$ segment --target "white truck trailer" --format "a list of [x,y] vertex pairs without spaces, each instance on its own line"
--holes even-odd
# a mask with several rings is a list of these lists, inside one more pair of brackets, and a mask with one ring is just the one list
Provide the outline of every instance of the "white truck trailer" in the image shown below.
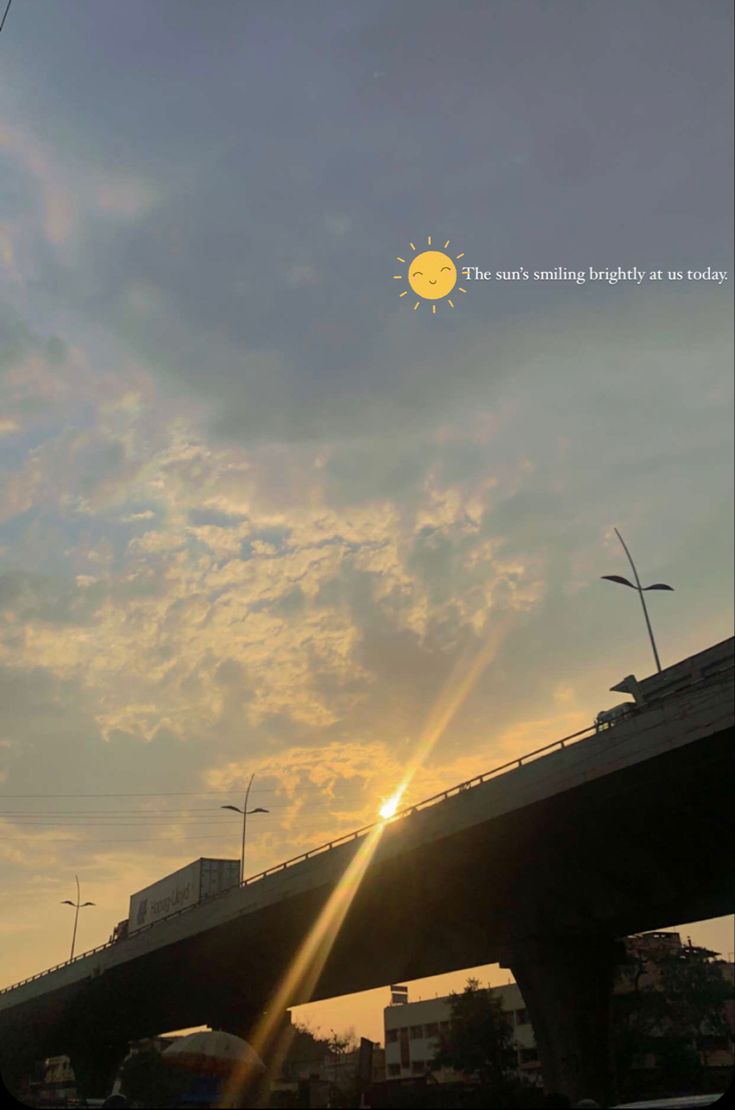
[[131,895],[130,901],[127,936],[137,931],[198,903],[237,886],[239,882],[240,860],[201,858]]

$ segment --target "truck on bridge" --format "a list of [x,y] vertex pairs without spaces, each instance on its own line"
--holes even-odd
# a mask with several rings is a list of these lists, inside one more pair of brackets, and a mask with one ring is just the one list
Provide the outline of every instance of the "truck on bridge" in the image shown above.
[[239,885],[240,875],[240,860],[200,858],[130,896],[129,917],[117,923],[110,938],[113,943],[120,941],[146,927]]

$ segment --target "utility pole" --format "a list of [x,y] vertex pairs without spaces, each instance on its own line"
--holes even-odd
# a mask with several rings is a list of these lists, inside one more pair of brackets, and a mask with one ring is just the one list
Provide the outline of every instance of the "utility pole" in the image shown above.
[[88,906],[93,906],[96,904],[92,902],[80,903],[80,888],[78,876],[75,875],[76,886],[77,890],[77,898],[75,903],[69,900],[65,900],[60,904],[67,904],[73,906],[75,910],[73,933],[70,956],[70,960],[73,960],[79,912],[80,908]]
[[243,818],[242,827],[241,855],[240,864],[240,882],[242,883],[244,879],[244,870],[246,838],[247,818],[249,814],[266,813],[270,811],[259,806],[248,811],[248,801],[254,778],[254,772],[250,778],[245,794],[243,808],[232,805],[224,805],[219,808],[228,809],[242,814]]
[[649,636],[658,672],[660,673],[662,669],[658,652],[648,612],[643,593],[648,590],[658,590],[673,591],[672,587],[666,584],[658,583],[645,587],[641,586],[638,573],[629,550],[618,529],[613,528],[627,556],[634,574],[635,584],[631,582],[625,577],[616,575],[609,575],[601,576],[603,580],[608,580],[625,585],[637,591],[640,599]]

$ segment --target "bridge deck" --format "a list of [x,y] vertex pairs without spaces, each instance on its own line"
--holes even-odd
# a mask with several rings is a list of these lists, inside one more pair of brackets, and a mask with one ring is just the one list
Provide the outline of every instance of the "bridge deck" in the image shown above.
[[[592,728],[547,746],[424,801],[387,822],[372,868],[449,840],[503,817],[733,727],[733,643],[732,638],[641,682],[646,703],[634,713],[598,733]],[[250,878],[239,888],[154,924],[120,942],[110,943],[0,992],[0,1012],[99,976],[165,948],[272,908],[293,898],[334,886],[368,831],[364,829]]]

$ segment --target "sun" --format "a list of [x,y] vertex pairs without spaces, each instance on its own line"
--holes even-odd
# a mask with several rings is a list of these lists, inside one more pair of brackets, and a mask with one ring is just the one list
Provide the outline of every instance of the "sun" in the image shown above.
[[379,809],[379,815],[383,820],[387,820],[394,816],[398,809],[403,791],[401,789],[383,803]]
[[[402,281],[407,279],[410,288],[402,291],[399,297],[405,297],[412,291],[419,298],[414,305],[414,311],[419,308],[422,300],[434,302],[446,298],[451,309],[455,307],[454,301],[448,297],[457,284],[457,266],[446,250],[450,246],[450,241],[445,242],[441,250],[432,248],[432,238],[427,236],[427,249],[420,250],[417,254],[417,248],[413,243],[409,244],[415,256],[409,262],[404,258],[396,256],[396,260],[407,265],[407,274],[394,275],[394,280]],[[462,287],[456,286],[460,294],[468,291]],[[431,304],[432,314],[436,314],[436,304]],[[461,252],[455,257],[458,262],[464,256]]]

